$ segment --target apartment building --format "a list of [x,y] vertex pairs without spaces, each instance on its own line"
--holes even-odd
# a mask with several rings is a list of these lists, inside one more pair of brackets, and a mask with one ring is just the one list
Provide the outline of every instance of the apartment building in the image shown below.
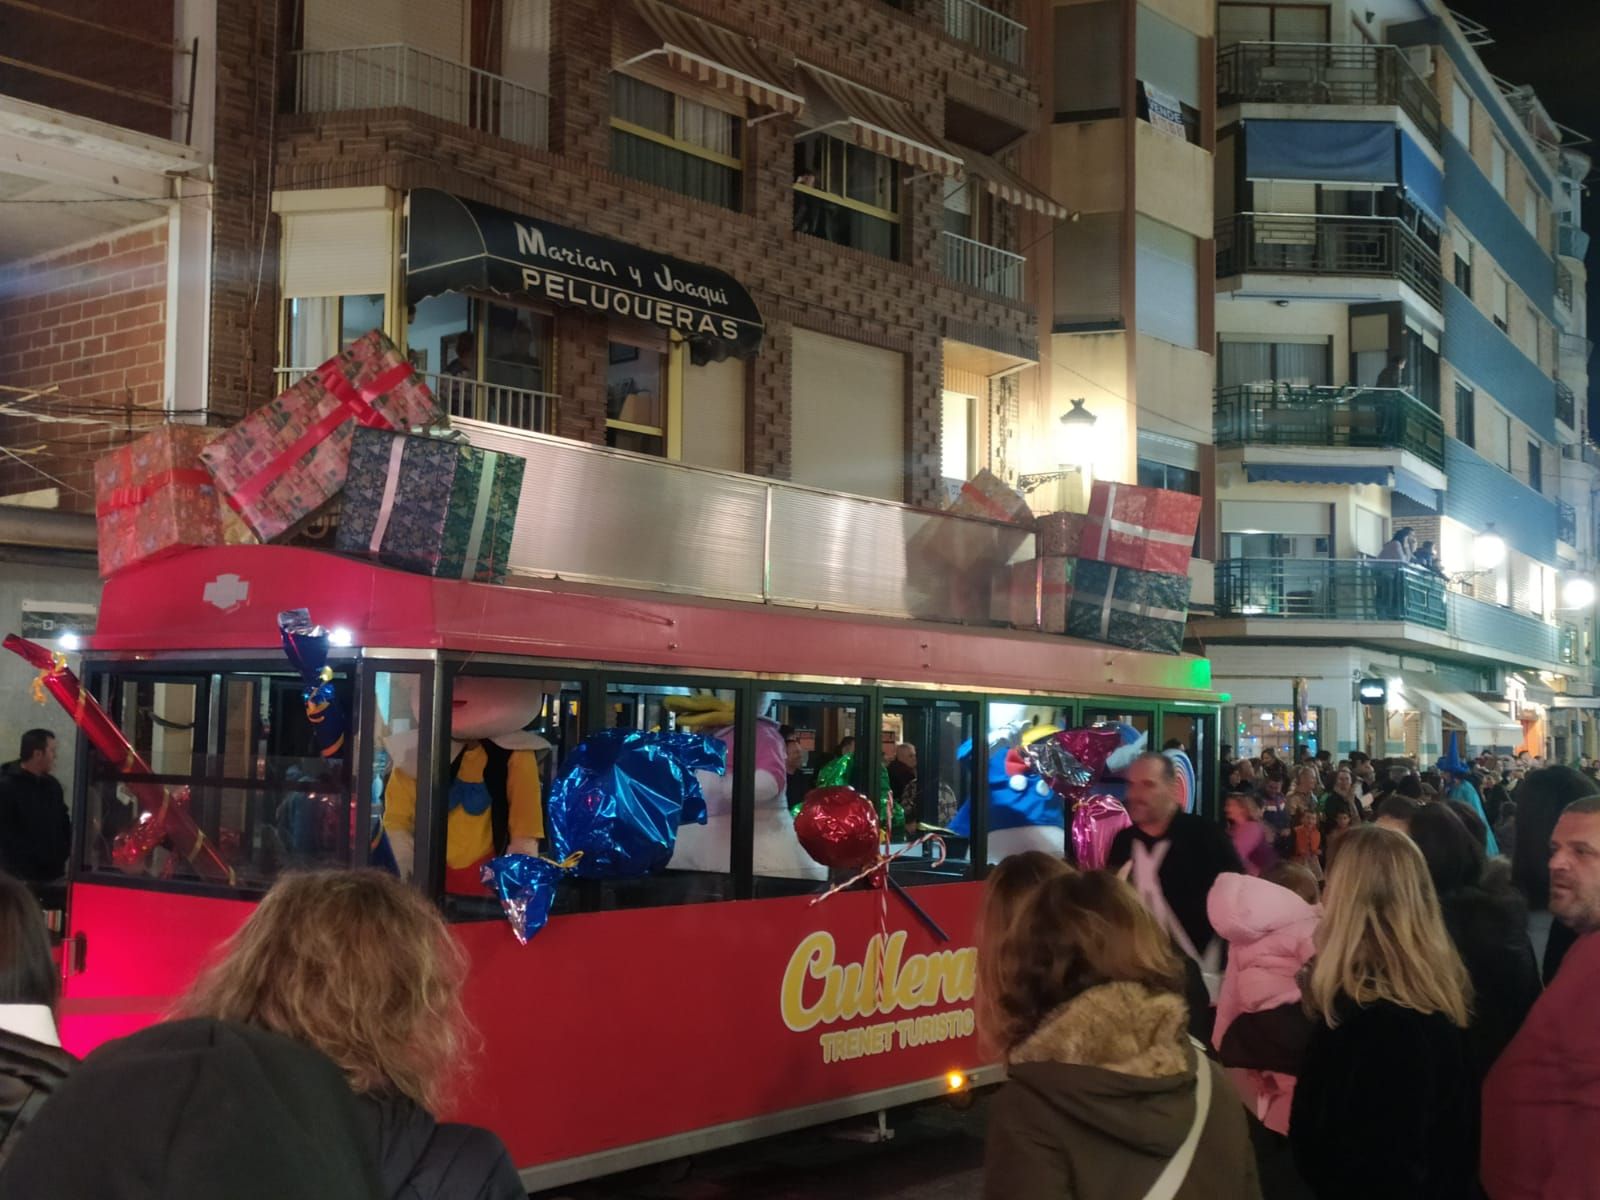
[[[1528,90],[1494,78],[1476,52],[1485,34],[1429,0],[1323,4],[1221,3],[1217,5],[1215,493],[1218,525],[1215,608],[1191,621],[1235,707],[1225,724],[1245,749],[1288,744],[1294,723],[1292,679],[1304,679],[1301,727],[1321,747],[1436,756],[1452,731],[1466,742],[1569,756],[1593,752],[1593,450],[1588,448],[1581,233],[1576,196],[1590,163]],[[1434,553],[1431,567],[1378,561],[1386,542],[1405,527]],[[1384,703],[1361,703],[1361,681],[1383,680]]]

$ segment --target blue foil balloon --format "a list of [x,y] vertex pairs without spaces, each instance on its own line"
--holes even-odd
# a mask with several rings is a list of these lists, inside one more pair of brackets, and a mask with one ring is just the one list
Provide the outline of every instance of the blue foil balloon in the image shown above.
[[332,681],[333,673],[328,667],[329,636],[326,630],[312,622],[308,609],[282,611],[278,617],[281,639],[286,656],[298,671],[305,686],[303,693],[306,714],[322,758],[332,758],[343,751],[346,733],[345,715],[337,700]]
[[483,882],[499,895],[504,912],[519,943],[525,944],[544,927],[548,920],[558,884],[565,873],[563,865],[546,859],[522,854],[511,854],[491,859],[482,869]]
[[652,733],[610,728],[588,736],[567,759],[546,803],[546,826],[554,858],[564,861],[580,853],[574,874],[587,879],[629,878],[643,876],[666,865],[672,855],[679,825],[706,822],[706,801],[694,772],[725,773],[725,747],[719,740],[692,733]]

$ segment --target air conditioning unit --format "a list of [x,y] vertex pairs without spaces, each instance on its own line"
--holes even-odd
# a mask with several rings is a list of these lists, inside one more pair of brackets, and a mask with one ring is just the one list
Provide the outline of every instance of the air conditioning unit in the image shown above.
[[1417,75],[1424,79],[1432,78],[1434,71],[1433,47],[1426,45],[1419,45],[1405,48],[1404,52],[1408,62]]

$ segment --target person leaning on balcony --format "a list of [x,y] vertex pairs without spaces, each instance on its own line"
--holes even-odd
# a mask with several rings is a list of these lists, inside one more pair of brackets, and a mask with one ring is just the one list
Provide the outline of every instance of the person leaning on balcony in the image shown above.
[[1389,541],[1382,547],[1378,556],[1380,560],[1388,561],[1411,562],[1413,555],[1413,529],[1407,525],[1395,529]]
[[1397,388],[1403,386],[1407,359],[1406,354],[1399,354],[1392,357],[1378,375],[1376,386],[1382,388]]

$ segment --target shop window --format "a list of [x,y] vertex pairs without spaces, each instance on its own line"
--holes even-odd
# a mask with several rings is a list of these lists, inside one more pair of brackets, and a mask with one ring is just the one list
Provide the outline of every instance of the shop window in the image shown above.
[[1474,389],[1457,382],[1455,389],[1455,438],[1468,447],[1474,447],[1476,443],[1475,423],[1476,398]]
[[278,370],[279,382],[285,387],[338,353],[368,331],[385,326],[385,301],[382,294],[290,298],[284,301]]
[[742,122],[737,116],[620,73],[612,73],[612,165],[620,174],[735,211],[740,207],[742,171]]
[[[975,704],[908,696],[884,699],[882,753],[894,802],[901,816],[891,827],[891,844],[895,850],[917,839],[924,832],[948,828],[962,806],[972,804],[981,765],[972,758],[979,707]],[[890,867],[893,879],[905,886],[962,881],[971,873],[970,838],[945,836],[945,860],[937,862],[933,846],[926,844],[901,856]]]
[[408,328],[409,359],[456,416],[541,432],[553,432],[556,406],[553,364],[555,323],[550,313],[452,292],[423,299],[412,308]]
[[821,132],[798,136],[795,143],[794,224],[796,231],[893,259],[900,255],[900,226],[899,171],[896,161]]
[[606,444],[615,448],[662,457],[668,456],[668,393],[671,371],[670,353],[659,345],[613,340],[608,345]]

